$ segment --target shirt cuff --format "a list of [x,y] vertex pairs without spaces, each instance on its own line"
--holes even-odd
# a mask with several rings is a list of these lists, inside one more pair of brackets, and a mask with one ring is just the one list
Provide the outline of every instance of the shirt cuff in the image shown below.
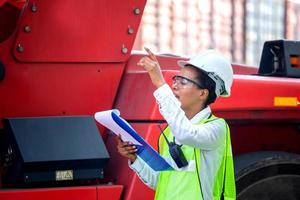
[[172,95],[173,95],[173,93],[169,85],[167,84],[163,84],[162,86],[155,90],[153,94],[157,101],[159,101],[159,102],[166,98],[167,96]]
[[137,156],[136,160],[132,163],[131,162],[129,159],[128,162],[129,167],[135,171],[139,172],[140,171],[143,169],[143,164],[140,158]]

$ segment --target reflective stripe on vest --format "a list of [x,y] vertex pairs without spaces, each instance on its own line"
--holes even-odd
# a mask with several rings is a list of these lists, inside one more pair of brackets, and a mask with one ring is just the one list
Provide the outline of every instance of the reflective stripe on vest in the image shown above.
[[[197,171],[200,176],[200,169],[201,153],[200,149],[194,148],[186,145],[182,145],[182,150],[187,160],[197,160],[197,170],[193,171],[164,171],[160,173],[157,186],[155,195],[155,199],[157,200],[196,199],[203,199],[199,183]],[[230,131],[228,126],[226,122],[226,144],[223,161],[217,173],[214,181],[213,192],[214,199],[220,199],[220,197],[224,195],[224,199],[232,200],[236,198],[234,172],[230,138]],[[168,146],[165,140],[161,135],[159,139],[159,153],[164,157],[170,158],[171,157],[169,153]],[[164,132],[170,142],[173,140],[173,136],[168,125]],[[218,118],[212,115],[210,118],[202,120],[197,124],[203,124],[220,118]],[[225,175],[225,182],[224,179],[224,173]],[[224,184],[224,190],[222,189]]]

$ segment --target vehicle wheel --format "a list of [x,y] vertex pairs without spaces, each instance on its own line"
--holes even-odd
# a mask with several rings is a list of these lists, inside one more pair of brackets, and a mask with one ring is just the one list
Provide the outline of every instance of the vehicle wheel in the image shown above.
[[237,199],[244,200],[267,200],[271,199],[282,200],[300,200],[300,155],[283,152],[256,152],[242,155],[235,158],[235,173],[236,179]]

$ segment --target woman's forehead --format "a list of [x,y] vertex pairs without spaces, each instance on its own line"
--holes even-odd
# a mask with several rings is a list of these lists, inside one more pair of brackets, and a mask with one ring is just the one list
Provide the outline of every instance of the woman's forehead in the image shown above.
[[197,70],[192,67],[188,66],[184,66],[186,67],[181,68],[179,72],[180,75],[187,75],[189,77],[196,77],[198,75]]

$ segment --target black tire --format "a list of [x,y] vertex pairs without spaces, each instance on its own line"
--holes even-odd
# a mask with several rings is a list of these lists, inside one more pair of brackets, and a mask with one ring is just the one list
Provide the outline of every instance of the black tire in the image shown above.
[[287,200],[300,200],[300,155],[283,152],[254,152],[235,157],[235,173],[236,179],[237,199],[242,200]]

